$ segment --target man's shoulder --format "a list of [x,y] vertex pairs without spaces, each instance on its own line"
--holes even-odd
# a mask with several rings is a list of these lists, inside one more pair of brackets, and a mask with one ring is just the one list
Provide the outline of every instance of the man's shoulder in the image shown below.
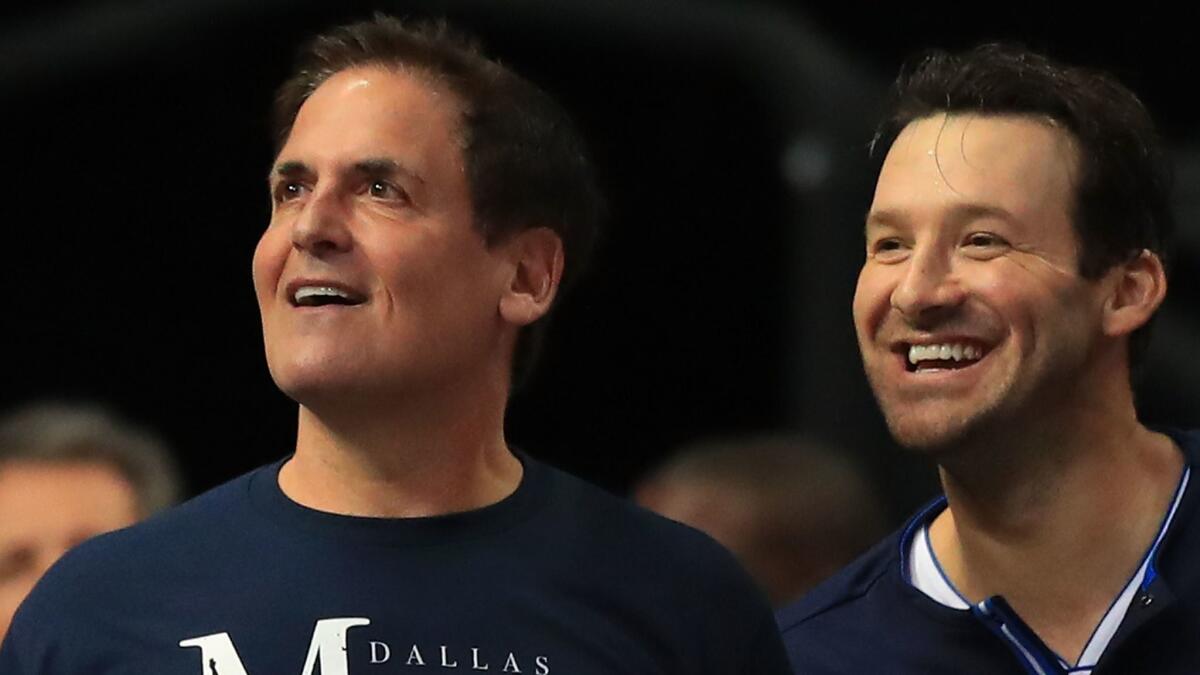
[[741,672],[782,673],[788,670],[773,616],[765,597],[731,553],[708,535],[690,527],[668,519],[562,471],[549,469],[554,487],[546,504],[546,518],[538,520],[558,549],[550,576],[567,579],[560,571],[569,570],[571,593],[592,597],[621,616],[637,616],[638,632],[652,636],[664,646],[671,644],[693,655],[688,672]]
[[19,607],[6,639],[4,659],[15,659],[17,653],[32,663],[44,663],[44,659],[52,658],[53,644],[65,640],[77,645],[98,645],[97,627],[112,625],[113,617],[144,617],[154,615],[148,608],[186,601],[193,587],[207,583],[213,575],[228,575],[246,560],[234,548],[254,534],[247,532],[249,519],[248,484],[261,469],[239,477],[135,525],[90,539],[69,550],[50,568]]
[[26,603],[32,612],[41,605],[57,613],[62,607],[77,604],[73,600],[101,593],[119,594],[153,582],[157,579],[186,574],[187,564],[196,562],[196,552],[215,545],[239,524],[244,525],[248,502],[245,498],[246,487],[257,471],[241,476],[137,524],[87,540],[70,550],[52,566],[39,582]]
[[811,591],[800,600],[779,612],[777,618],[786,652],[796,672],[813,673],[868,672],[927,673],[964,672],[957,667],[972,660],[962,655],[977,650],[980,629],[969,616],[937,616],[954,610],[935,606],[907,583],[901,569],[904,563],[900,551],[901,533],[896,533],[881,542],[857,560]]
[[900,533],[895,533],[877,544],[857,559],[811,590],[802,598],[778,613],[778,622],[785,637],[803,635],[806,626],[814,622],[851,623],[860,622],[864,614],[870,613],[870,606],[888,601],[879,593],[881,584],[896,583],[892,576],[899,577],[900,558],[899,553]]
[[625,556],[641,554],[671,560],[697,560],[703,562],[723,564],[733,561],[731,555],[705,533],[642,508],[626,498],[618,496],[561,470],[548,467],[555,485],[546,506],[555,514],[557,526],[569,526],[574,532],[573,542],[578,545],[618,550]]
[[148,550],[159,550],[177,540],[195,541],[207,535],[215,535],[226,530],[224,523],[243,523],[252,509],[249,493],[251,482],[270,470],[272,466],[265,466],[233,478],[190,499],[131,526],[90,539],[71,551],[68,555],[83,557],[102,557],[131,551],[143,556]]
[[[663,517],[569,474],[552,469],[556,485],[546,509],[553,515],[543,526],[552,532],[561,554],[559,563],[588,560],[586,573],[598,577],[593,580],[598,588],[617,589],[622,595],[639,596],[651,593],[659,598],[664,606],[672,606],[682,611],[689,607],[698,612],[724,604],[725,611],[733,615],[755,614],[767,606],[762,593],[732,554],[708,535],[691,527]],[[706,593],[697,593],[696,588],[704,588]]]
[[1187,464],[1194,466],[1200,464],[1200,429],[1187,429],[1175,427],[1165,427],[1157,429],[1172,439],[1183,453]]

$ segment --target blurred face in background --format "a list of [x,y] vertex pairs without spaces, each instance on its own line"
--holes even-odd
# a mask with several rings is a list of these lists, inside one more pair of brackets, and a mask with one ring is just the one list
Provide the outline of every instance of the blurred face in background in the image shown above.
[[93,536],[133,524],[139,517],[136,495],[132,487],[113,467],[97,462],[13,460],[0,464],[0,639],[6,633],[16,609],[48,567],[73,546]]

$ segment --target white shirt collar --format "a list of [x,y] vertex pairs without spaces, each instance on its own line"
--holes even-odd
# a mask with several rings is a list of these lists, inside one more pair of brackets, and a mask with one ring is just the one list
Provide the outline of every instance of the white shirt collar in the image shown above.
[[[1182,500],[1190,475],[1190,466],[1186,466],[1171,505],[1160,526],[1157,536],[1145,554],[1137,570],[1114,601],[1097,626],[1080,656],[1077,666],[1071,668],[1072,674],[1087,675],[1098,661],[1122,622],[1155,557],[1158,548]],[[958,610],[968,611],[971,606],[948,579],[937,560],[929,540],[928,526],[938,512],[931,512],[915,531],[909,546],[908,580],[910,584],[941,605]]]

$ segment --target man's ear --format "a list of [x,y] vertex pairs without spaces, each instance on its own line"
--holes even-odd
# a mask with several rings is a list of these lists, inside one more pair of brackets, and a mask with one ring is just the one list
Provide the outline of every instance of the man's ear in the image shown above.
[[548,312],[556,295],[562,276],[564,264],[563,240],[552,230],[544,226],[516,232],[504,245],[512,262],[510,278],[501,298],[499,308],[502,318],[509,323],[519,326],[530,325]]
[[1115,266],[1108,274],[1115,275],[1110,292],[1104,304],[1103,327],[1105,334],[1116,337],[1130,334],[1147,323],[1164,300],[1167,288],[1165,269],[1158,255],[1148,250],[1144,250],[1130,261]]

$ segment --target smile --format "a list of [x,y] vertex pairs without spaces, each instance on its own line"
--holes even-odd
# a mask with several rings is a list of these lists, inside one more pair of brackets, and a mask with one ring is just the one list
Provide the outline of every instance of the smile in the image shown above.
[[910,372],[920,372],[936,370],[946,370],[966,368],[978,362],[987,353],[984,348],[973,343],[961,342],[946,342],[927,344],[908,344],[905,352],[906,360],[906,369]]
[[354,306],[364,303],[366,297],[356,292],[340,286],[329,284],[297,284],[289,289],[288,300],[295,307],[321,307],[333,305],[338,306]]

